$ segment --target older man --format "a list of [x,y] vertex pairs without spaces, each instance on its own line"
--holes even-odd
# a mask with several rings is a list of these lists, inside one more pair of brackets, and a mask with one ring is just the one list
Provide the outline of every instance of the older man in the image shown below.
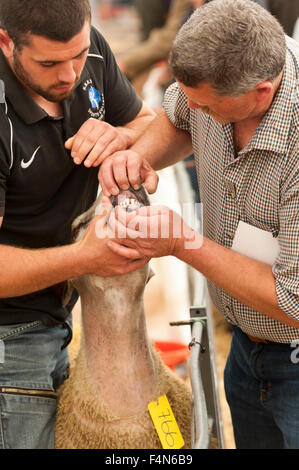
[[[174,255],[200,271],[207,277],[212,301],[233,327],[234,333],[225,375],[226,392],[231,409],[237,448],[299,448],[298,426],[299,416],[299,370],[294,347],[299,336],[299,231],[298,100],[299,56],[298,45],[286,36],[276,19],[254,2],[246,0],[214,0],[196,11],[178,34],[171,53],[170,64],[177,81],[166,92],[164,109],[133,147],[134,152],[119,152],[105,161],[100,169],[100,181],[107,195],[116,190],[115,182],[124,187],[130,182],[136,185],[139,176],[149,191],[155,191],[157,180],[151,166],[156,170],[175,163],[194,151],[203,206],[204,238],[179,222],[184,229],[180,238],[171,227],[169,238],[154,238],[141,231],[145,226],[158,226],[157,235],[163,232],[163,224],[173,220],[173,213],[165,207],[157,208],[150,215],[146,209],[121,224],[119,218],[112,217],[110,223],[120,225],[128,239],[108,244],[113,251],[130,257]],[[253,247],[248,246],[254,240]]]
[[56,404],[55,391],[68,374],[68,360],[66,346],[72,337],[68,319],[78,296],[74,295],[67,305],[62,303],[63,281],[83,273],[101,271],[104,276],[132,270],[148,261],[131,262],[119,256],[112,256],[103,239],[98,241],[92,230],[82,244],[71,245],[71,225],[73,220],[94,202],[98,189],[97,164],[96,159],[130,147],[152,119],[154,115],[142,102],[118,68],[108,44],[90,22],[90,8],[88,0],[1,0],[0,5],[0,62],[1,96],[0,117],[1,124],[0,147],[0,249],[1,264],[0,285],[0,338],[4,351],[0,367],[0,448],[53,448]]

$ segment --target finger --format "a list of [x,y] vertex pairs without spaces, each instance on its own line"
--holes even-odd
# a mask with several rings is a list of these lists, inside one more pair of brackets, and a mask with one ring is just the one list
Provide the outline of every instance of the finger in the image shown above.
[[123,274],[129,273],[135,271],[137,271],[137,269],[141,268],[147,264],[150,260],[150,258],[146,257],[148,258],[144,258],[134,261],[132,261],[128,266],[125,273]]
[[125,157],[121,155],[116,158],[115,159],[113,165],[113,172],[114,180],[120,188],[124,190],[129,189],[130,185],[127,172],[127,161]]
[[[160,238],[158,237],[166,238],[169,236],[169,231],[171,224],[171,213],[165,206],[159,206],[155,207],[151,206],[146,206],[133,213],[128,213],[126,221],[123,221],[123,225],[126,225],[126,234],[121,236],[134,240],[139,239]],[[116,220],[118,217],[118,208],[116,208],[115,213]]]
[[105,231],[103,231],[103,227],[108,223],[108,219],[110,218],[113,208],[112,203],[108,200],[104,199],[100,205],[96,208],[96,213],[98,214],[94,217],[95,231],[97,238],[103,238],[107,235]]
[[[104,161],[101,166],[99,171],[99,175],[100,181],[107,190],[107,195],[109,193],[113,195],[119,194],[119,188],[121,184],[124,187],[121,189],[128,189],[129,185],[127,181],[126,164],[126,156],[121,152],[117,152],[110,158]],[[121,181],[117,181],[118,178]]]
[[150,258],[145,258],[141,259],[133,261],[130,263],[128,265],[122,272],[124,274],[135,271],[140,268],[144,266],[149,262]]
[[[164,206],[142,206],[137,210],[133,212],[129,213],[125,213],[127,214],[127,221],[126,225],[136,223],[136,225],[139,224],[143,224],[144,222],[144,218],[148,218],[147,219],[165,214],[169,212]],[[119,210],[124,210],[120,207],[116,207],[116,218]]]
[[66,144],[65,144],[67,148],[71,150],[71,155],[73,159],[74,157],[74,163],[81,163],[79,159],[77,161],[76,159],[77,153],[81,143],[84,138],[85,135],[92,130],[93,126],[93,119],[90,119],[84,123],[79,130],[74,136],[67,140]]
[[157,173],[152,169],[148,162],[144,160],[140,169],[140,172],[142,184],[148,192],[150,194],[152,194],[156,192],[158,185],[159,181],[159,177]]
[[[122,218],[119,214],[116,218],[116,211],[113,211],[109,219],[109,228],[111,228],[112,232],[112,237],[118,239],[124,240],[125,239],[130,239],[134,240],[139,237],[140,237],[140,232],[134,228],[129,227],[125,224],[127,224],[127,219],[124,215]],[[127,217],[127,213],[123,211],[125,214]]]
[[[75,162],[81,161],[80,163],[84,160],[97,145],[97,143],[102,135],[103,130],[96,128],[84,135],[78,134],[75,139],[72,150],[72,156],[75,157]],[[95,149],[95,156],[98,157],[99,153],[102,149],[101,145]],[[89,163],[87,166],[91,166]]]
[[133,220],[135,217],[134,213],[130,213],[125,210],[120,206],[116,206],[115,209],[114,213],[116,220],[120,222],[125,226],[127,226],[129,222]]
[[133,155],[128,161],[127,164],[127,172],[128,180],[133,188],[136,190],[140,189],[141,184],[141,180],[140,171],[142,163],[139,156],[136,153],[135,159]]
[[97,206],[95,211],[95,215],[101,215],[103,214],[103,210],[108,210],[108,213],[110,217],[110,214],[113,209],[112,203],[111,202],[109,198],[104,195],[103,195],[100,202]]
[[129,248],[140,251],[136,245],[136,242],[137,241],[126,238],[126,239],[117,240],[113,240],[117,243],[127,248]]
[[112,162],[110,161],[105,161],[101,166],[99,170],[98,177],[99,183],[105,196],[110,197],[110,196],[119,194],[119,189],[115,182],[113,174],[112,166]]
[[140,236],[141,231],[139,231],[139,226],[138,221],[132,220],[131,215],[118,206],[117,206],[110,216],[109,221],[109,226],[113,231],[115,238],[122,239],[130,239],[134,240]]
[[125,239],[127,236],[127,228],[124,220],[116,219],[115,215],[115,211],[112,211],[110,215],[108,223],[109,229],[109,238],[120,239]]
[[[84,141],[88,138],[88,139],[92,138],[97,140],[96,135],[98,136],[102,134],[109,124],[103,122],[92,118],[90,118],[81,126],[79,130],[72,139],[71,144],[71,154],[74,159],[74,163],[79,164],[83,161],[84,157],[82,153],[80,153],[80,148]],[[86,156],[88,152],[84,155]]]
[[111,197],[111,195],[106,187],[104,182],[102,182],[99,173],[98,175],[99,185],[102,192],[105,196],[110,197]]
[[125,150],[126,148],[126,144],[122,138],[120,137],[122,136],[117,135],[112,139],[110,143],[106,143],[105,148],[103,148],[98,157],[94,162],[93,165],[95,167],[101,165],[103,161],[107,159],[110,156],[119,151]]
[[138,208],[137,214],[144,217],[154,217],[154,216],[166,214],[170,212],[170,210],[168,207],[160,205],[152,205],[150,206],[144,206],[139,209]]
[[126,247],[117,243],[113,241],[110,240],[106,242],[106,243],[109,249],[116,254],[123,257],[127,259],[135,260],[143,258],[142,257],[142,256],[138,250]]
[[120,149],[118,145],[117,145],[115,133],[112,129],[111,131],[107,132],[98,139],[94,146],[89,153],[84,163],[86,167],[98,166],[104,161],[103,152],[108,148],[115,149],[106,156],[108,156]]
[[120,206],[115,207],[114,215],[117,224],[119,220],[126,229],[126,238],[129,237],[136,239],[140,234],[144,232],[144,227],[147,223],[147,218],[143,217],[143,218],[139,217],[137,212],[127,213],[129,212],[124,211]]

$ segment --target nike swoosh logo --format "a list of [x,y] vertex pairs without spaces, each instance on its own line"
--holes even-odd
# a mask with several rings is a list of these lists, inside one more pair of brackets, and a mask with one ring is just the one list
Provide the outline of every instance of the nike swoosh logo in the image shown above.
[[27,169],[33,162],[35,158],[37,153],[41,147],[40,145],[35,151],[32,156],[30,160],[27,162],[26,163],[23,159],[21,162],[21,166],[23,169]]

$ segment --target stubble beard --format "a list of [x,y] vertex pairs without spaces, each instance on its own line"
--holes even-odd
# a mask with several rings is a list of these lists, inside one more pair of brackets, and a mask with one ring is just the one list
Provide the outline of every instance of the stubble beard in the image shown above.
[[[28,88],[36,93],[41,96],[48,101],[57,103],[69,98],[72,94],[75,88],[78,78],[77,80],[71,89],[71,90],[63,93],[51,92],[50,89],[46,90],[40,86],[40,85],[33,81],[31,77],[25,69],[22,64],[19,58],[19,54],[14,50],[13,57],[13,61],[12,63],[14,72],[19,81]],[[59,86],[69,85],[64,83],[60,83],[52,86],[51,88],[55,88]]]

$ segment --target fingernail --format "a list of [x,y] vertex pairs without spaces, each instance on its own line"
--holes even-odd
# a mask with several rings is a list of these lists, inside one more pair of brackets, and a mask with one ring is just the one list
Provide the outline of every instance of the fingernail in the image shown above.
[[75,158],[74,161],[75,164],[80,164],[80,159],[79,158]]
[[88,167],[90,167],[91,163],[89,160],[86,160],[85,162],[85,166]]

